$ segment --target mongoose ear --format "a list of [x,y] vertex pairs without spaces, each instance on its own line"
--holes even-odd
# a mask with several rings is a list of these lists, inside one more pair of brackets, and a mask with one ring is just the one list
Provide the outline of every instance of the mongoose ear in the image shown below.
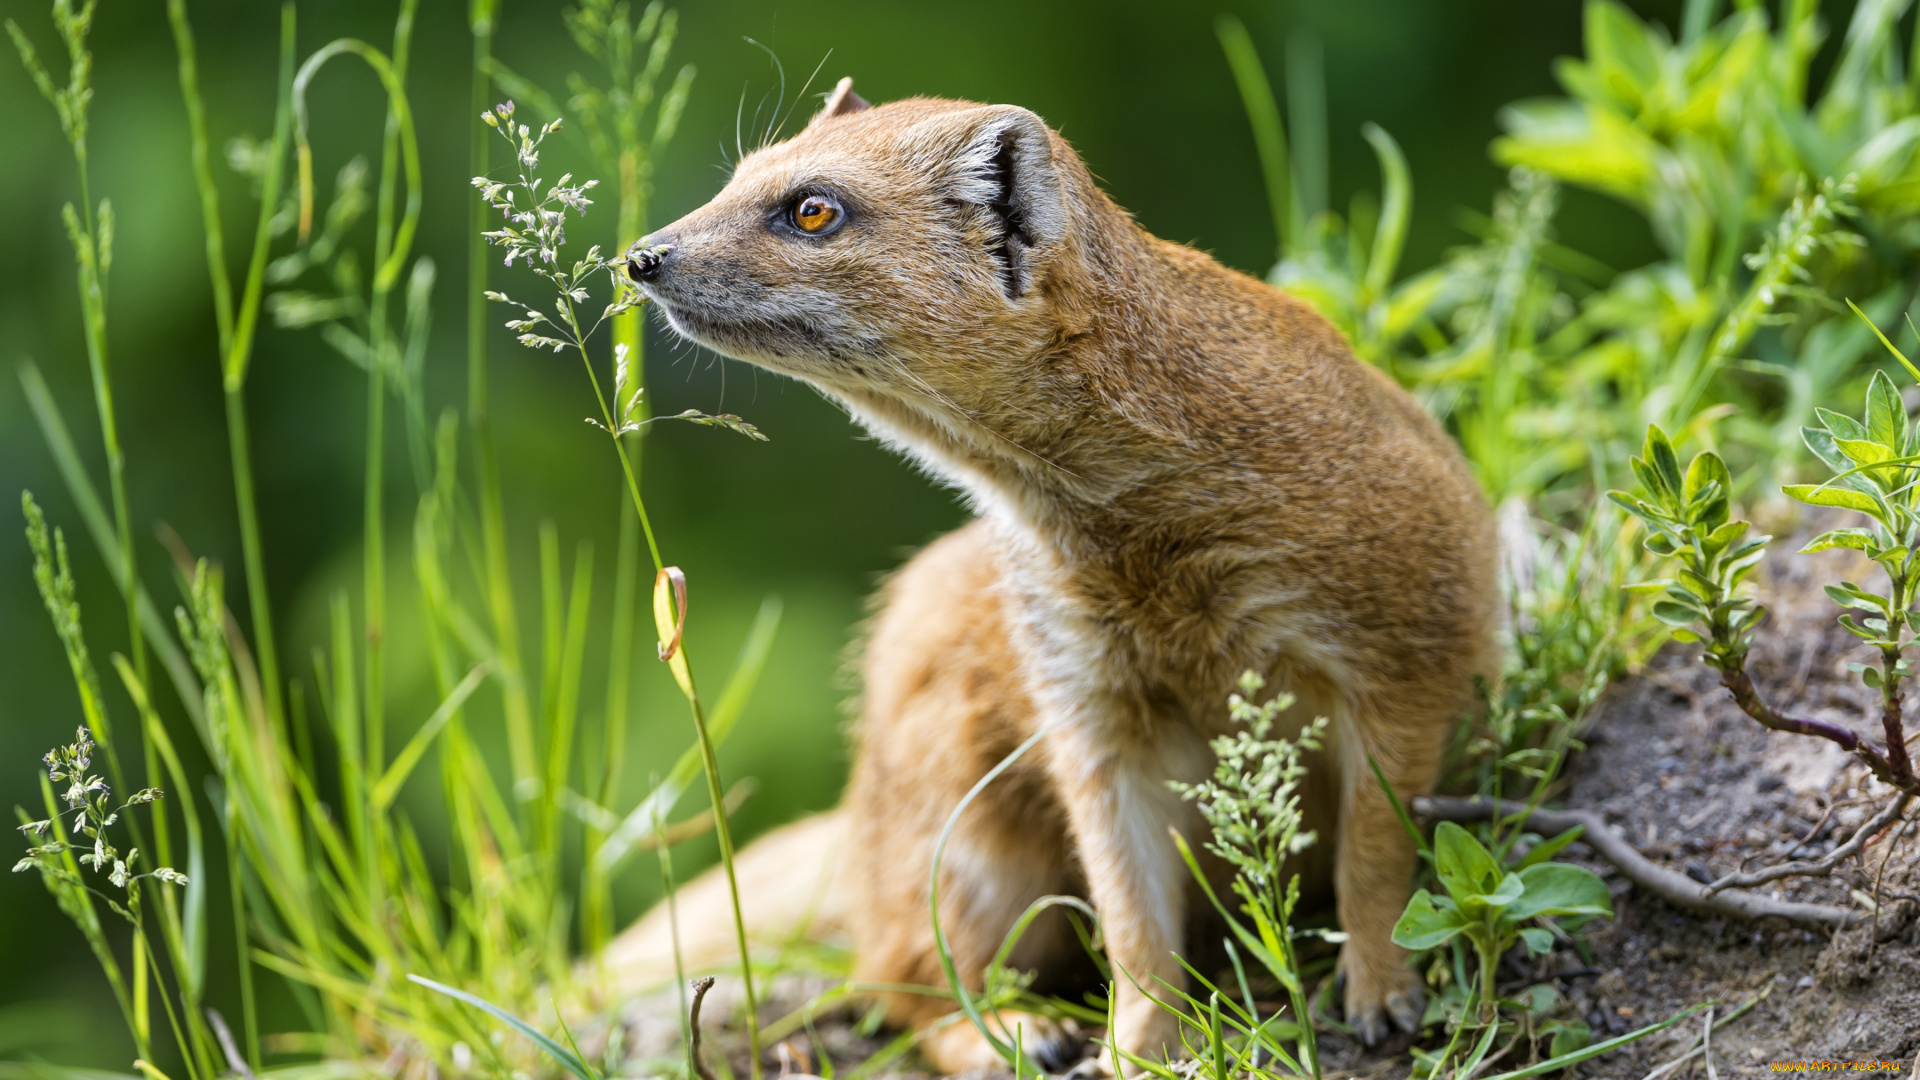
[[809,121],[809,127],[825,120],[866,110],[872,106],[852,90],[853,79],[849,76],[841,79],[827,97],[822,109]]
[[995,227],[988,251],[1000,265],[1007,296],[1016,300],[1033,288],[1041,268],[1057,250],[1066,233],[1067,213],[1051,132],[1041,118],[1028,110],[1007,106],[994,108],[971,132],[954,159],[951,175],[955,199],[988,210]]

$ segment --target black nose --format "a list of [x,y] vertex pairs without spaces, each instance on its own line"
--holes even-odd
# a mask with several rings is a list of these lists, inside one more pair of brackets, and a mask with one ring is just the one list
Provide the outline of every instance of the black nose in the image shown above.
[[664,265],[667,255],[673,250],[670,244],[654,244],[647,242],[652,238],[644,238],[631,246],[624,259],[627,276],[635,282],[642,282],[653,279]]

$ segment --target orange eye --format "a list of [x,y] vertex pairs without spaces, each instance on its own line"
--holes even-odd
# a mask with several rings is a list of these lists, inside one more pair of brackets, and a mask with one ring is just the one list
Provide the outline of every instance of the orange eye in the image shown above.
[[842,211],[837,202],[830,197],[814,195],[805,197],[795,204],[791,212],[792,223],[798,230],[811,235],[821,235],[832,229],[841,219]]

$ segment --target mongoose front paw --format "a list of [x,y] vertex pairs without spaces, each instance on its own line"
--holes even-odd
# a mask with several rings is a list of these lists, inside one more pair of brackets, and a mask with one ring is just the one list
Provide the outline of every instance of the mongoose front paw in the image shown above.
[[[1059,1074],[1081,1059],[1085,1044],[1077,1025],[1070,1021],[1064,1024],[1028,1013],[1002,1011],[989,1019],[999,1036],[1007,1042],[1019,1041],[1028,1057],[1050,1073]],[[973,1026],[963,1019],[929,1035],[921,1045],[922,1052],[941,1072],[949,1074],[1005,1068],[1005,1062],[995,1048]]]
[[1097,1054],[1078,1061],[1060,1080],[1113,1080],[1108,1058],[1103,1054]]
[[1424,990],[1415,973],[1404,969],[1396,972],[1387,980],[1359,979],[1348,977],[1346,981],[1345,1008],[1347,1021],[1365,1045],[1374,1046],[1386,1039],[1393,1027],[1408,1033],[1417,1032],[1424,1010]]
[[1077,1023],[1068,1020],[1057,1024],[1038,1017],[1038,1026],[1024,1026],[1017,1035],[1026,1055],[1049,1074],[1058,1075],[1066,1073],[1086,1056],[1087,1043]]

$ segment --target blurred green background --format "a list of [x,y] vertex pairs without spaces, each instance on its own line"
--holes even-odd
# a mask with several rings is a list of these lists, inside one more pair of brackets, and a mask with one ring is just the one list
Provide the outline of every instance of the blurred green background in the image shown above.
[[[1234,10],[1250,27],[1278,86],[1289,34],[1305,28],[1324,42],[1334,207],[1379,181],[1358,127],[1372,119],[1398,138],[1411,161],[1417,199],[1406,267],[1418,270],[1467,237],[1452,224],[1456,206],[1483,211],[1501,176],[1486,154],[1501,104],[1554,91],[1552,59],[1579,51],[1580,6],[1572,0],[1296,0],[1282,3],[1017,0],[957,3],[687,0],[675,57],[699,67],[681,132],[657,164],[654,225],[697,207],[721,186],[737,128],[773,108],[780,81],[759,41],[785,64],[788,95],[826,55],[816,93],[845,73],[874,102],[923,93],[1027,105],[1064,132],[1121,204],[1157,235],[1196,244],[1246,272],[1265,273],[1275,252],[1252,141],[1212,27],[1217,12]],[[692,580],[691,640],[705,684],[718,687],[763,594],[783,596],[787,616],[756,696],[721,758],[727,777],[756,776],[760,788],[738,817],[746,835],[833,803],[845,774],[843,659],[875,582],[916,547],[965,518],[957,498],[877,446],[811,390],[669,340],[649,328],[648,376],[658,413],[694,408],[743,414],[772,438],[756,444],[714,429],[660,424],[646,440],[645,485],[664,551]],[[97,17],[93,149],[95,195],[113,199],[120,223],[109,310],[110,351],[141,561],[150,585],[170,580],[154,525],[170,524],[194,551],[232,567],[231,601],[245,619],[210,301],[173,52],[161,3],[108,2]],[[13,500],[28,487],[70,536],[96,657],[124,647],[125,624],[107,569],[83,534],[13,374],[24,357],[39,363],[99,478],[104,477],[61,204],[75,197],[73,166],[55,119],[9,49],[0,59],[0,541],[0,807],[37,804],[37,758],[81,720],[72,684],[32,582]],[[333,590],[357,587],[365,377],[307,331],[265,330],[248,390],[268,559],[288,667],[307,677]],[[522,349],[498,330],[492,363],[512,541],[530,582],[539,521],[555,521],[565,545],[591,540],[601,581],[610,590],[619,481],[613,457],[583,422],[593,401],[573,361]],[[0,878],[0,1059],[28,1054],[123,1068],[131,1054],[95,963],[33,875]],[[435,405],[462,403],[469,46],[462,2],[422,3],[410,81],[429,189],[417,248],[440,265],[427,383]],[[193,2],[215,143],[270,128],[278,4]],[[315,84],[313,137],[322,200],[347,158],[378,153],[379,88],[364,68],[339,66]],[[394,725],[401,738],[435,703],[423,652],[407,631],[411,480],[400,451],[391,451]],[[561,3],[507,0],[496,52],[512,68],[554,89],[582,62],[561,25]],[[685,709],[663,672],[649,663],[634,714],[626,807],[692,738]],[[1558,227],[1565,241],[1616,266],[1637,265],[1654,253],[1640,218],[1600,198],[1569,190]],[[300,54],[340,35],[389,40],[391,4],[330,0],[301,7]],[[58,63],[44,0],[0,0],[0,8]],[[244,180],[222,167],[230,242],[252,232]],[[650,860],[636,860],[620,884],[624,919],[656,894]],[[564,143],[552,171],[582,167],[587,155]],[[1631,5],[1672,26],[1678,2]],[[610,235],[612,209],[602,204],[586,227]]]

